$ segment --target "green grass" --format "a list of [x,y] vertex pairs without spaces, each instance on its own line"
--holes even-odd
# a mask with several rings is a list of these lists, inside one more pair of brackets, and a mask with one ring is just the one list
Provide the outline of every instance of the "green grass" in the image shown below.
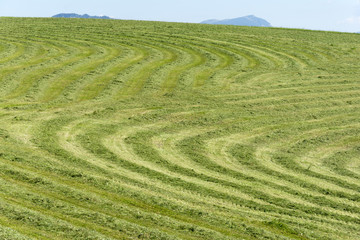
[[66,19],[0,18],[0,239],[360,239],[360,40],[357,34],[284,29],[135,21]]

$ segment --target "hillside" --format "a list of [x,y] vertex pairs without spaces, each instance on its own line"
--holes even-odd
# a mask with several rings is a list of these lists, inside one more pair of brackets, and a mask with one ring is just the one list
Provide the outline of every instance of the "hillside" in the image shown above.
[[224,25],[228,25],[247,26],[268,27],[271,27],[271,24],[267,21],[261,18],[259,18],[253,15],[249,15],[249,16],[242,17],[231,19],[220,20],[212,19],[201,22],[203,24],[207,24]]
[[357,34],[215,25],[108,20],[51,18],[0,18],[0,239],[292,239],[360,239],[360,40]]

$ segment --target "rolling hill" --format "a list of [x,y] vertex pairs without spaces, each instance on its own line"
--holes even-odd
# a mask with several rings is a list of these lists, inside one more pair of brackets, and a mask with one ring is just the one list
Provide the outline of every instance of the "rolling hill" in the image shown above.
[[247,26],[266,27],[271,27],[271,24],[267,21],[261,18],[259,18],[253,15],[249,15],[249,16],[242,17],[231,19],[220,20],[212,19],[201,22],[203,24],[209,24],[224,25],[228,25]]
[[0,18],[0,239],[272,239],[360,239],[360,40],[357,34],[282,29],[175,23],[86,19],[45,18]]

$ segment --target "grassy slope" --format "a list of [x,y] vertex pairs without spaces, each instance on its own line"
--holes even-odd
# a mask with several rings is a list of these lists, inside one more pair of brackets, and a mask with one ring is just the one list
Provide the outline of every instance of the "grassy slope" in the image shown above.
[[360,37],[354,34],[279,29],[129,21],[97,20],[0,18],[0,238],[4,239],[360,239],[360,233]]

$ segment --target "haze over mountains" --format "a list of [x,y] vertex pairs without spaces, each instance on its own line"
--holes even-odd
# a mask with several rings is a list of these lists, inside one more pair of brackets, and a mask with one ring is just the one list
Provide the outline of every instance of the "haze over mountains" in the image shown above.
[[200,23],[205,24],[210,24],[225,25],[229,25],[248,26],[267,27],[271,27],[271,24],[267,21],[265,19],[259,18],[253,15],[248,15],[250,16],[247,16],[231,19],[218,20],[214,19],[206,20]]
[[[238,17],[240,18],[226,19],[223,20],[211,19],[200,22],[203,24],[207,24],[226,25],[249,26],[266,27],[271,27],[272,25],[267,21],[265,19],[259,18],[253,15],[248,15],[250,16]],[[54,18],[83,18],[104,19],[114,19],[107,16],[92,16],[87,14],[79,15],[81,14],[71,13],[62,13],[52,16]]]
[[87,14],[80,15],[75,13],[62,13],[52,16],[54,18],[86,18],[103,19],[113,19],[107,16],[91,16]]

